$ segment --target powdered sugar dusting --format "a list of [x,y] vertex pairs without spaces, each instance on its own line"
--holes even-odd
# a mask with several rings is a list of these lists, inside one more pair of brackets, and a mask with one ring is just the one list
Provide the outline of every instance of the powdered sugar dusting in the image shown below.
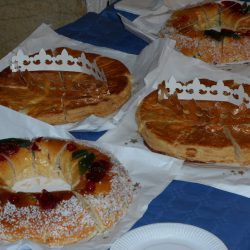
[[[81,240],[87,240],[106,229],[110,229],[120,218],[125,212],[127,208],[132,201],[134,187],[129,177],[127,172],[122,165],[114,159],[112,155],[97,147],[78,141],[73,142],[82,144],[87,147],[94,148],[109,157],[111,162],[111,168],[106,174],[110,176],[111,190],[107,194],[101,193],[97,195],[89,194],[82,196],[74,191],[68,191],[54,192],[59,190],[58,183],[53,183],[55,184],[51,193],[47,191],[39,194],[19,196],[15,191],[21,191],[30,193],[34,188],[32,182],[18,184],[23,184],[26,189],[22,190],[13,188],[12,191],[3,190],[3,197],[0,201],[0,239],[3,241],[16,241],[22,239],[34,240],[34,241],[58,246],[75,242]],[[50,206],[50,198],[52,206],[45,207],[42,204],[47,202]],[[44,188],[43,181],[39,180],[40,186]],[[17,200],[25,196],[23,203]],[[39,176],[34,176],[36,183]],[[43,194],[45,200],[41,199]]]
[[96,232],[95,222],[88,212],[82,205],[80,201],[73,195],[69,200],[64,200],[59,203],[55,209],[49,209],[43,210],[38,206],[34,206],[17,207],[9,202],[6,203],[3,207],[0,219],[1,220],[0,233],[0,239],[5,240],[12,241],[20,238],[25,239],[35,239],[42,236],[44,242],[50,243],[51,238],[60,245],[60,241],[66,237],[69,242],[86,238],[92,237]]
[[104,225],[102,225],[105,229],[112,227],[114,223],[118,221],[118,220],[125,212],[132,200],[133,196],[133,187],[132,183],[127,174],[124,168],[117,162],[113,162],[113,166],[109,174],[113,176],[111,180],[111,189],[108,194],[90,195],[85,195],[84,198],[98,218],[99,221]]
[[9,202],[7,202],[2,208],[0,217],[1,225],[0,230],[1,240],[7,240],[12,241],[17,239],[21,237],[24,239],[32,239],[38,235],[43,235],[43,217],[39,207],[37,206],[28,206],[19,208]]
[[45,219],[46,225],[47,238],[52,239],[55,241],[65,237],[70,241],[75,238],[82,239],[88,239],[98,232],[96,230],[95,222],[86,209],[82,205],[82,203],[74,196],[72,196],[71,199],[62,201],[56,208],[50,211],[48,210],[43,210],[43,215]]

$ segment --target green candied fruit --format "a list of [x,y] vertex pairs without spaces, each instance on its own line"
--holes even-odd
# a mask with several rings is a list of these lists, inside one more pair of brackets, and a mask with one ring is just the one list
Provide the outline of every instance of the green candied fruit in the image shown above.
[[74,151],[72,154],[72,159],[77,159],[83,157],[85,157],[89,154],[87,150],[76,150],[78,151]]
[[28,148],[31,144],[31,141],[26,139],[14,138],[8,138],[0,140],[0,144],[5,143],[10,143],[18,145],[20,147]]
[[96,158],[95,154],[91,153],[87,155],[85,159],[85,161],[89,164],[87,165],[91,165],[95,159]]
[[37,203],[37,199],[34,195],[30,194],[27,194],[27,198],[30,203],[35,204]]
[[85,158],[82,158],[79,162],[78,164],[79,168],[80,175],[84,175],[87,171],[88,169],[88,165],[85,160]]
[[86,157],[84,157],[81,159],[80,160],[78,164],[79,168],[80,175],[84,175],[89,169],[90,171],[91,166],[94,161],[96,157],[93,153],[89,153],[91,154],[86,155]]

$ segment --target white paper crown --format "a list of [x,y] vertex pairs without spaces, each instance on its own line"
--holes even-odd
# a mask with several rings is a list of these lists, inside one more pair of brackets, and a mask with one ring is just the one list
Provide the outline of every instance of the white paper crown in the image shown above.
[[173,95],[176,91],[178,99],[187,100],[192,100],[190,99],[198,100],[202,100],[221,101],[228,102],[239,106],[244,103],[248,109],[250,107],[250,98],[244,90],[243,85],[242,87],[241,83],[237,89],[232,89],[224,85],[222,80],[217,81],[215,85],[208,87],[200,83],[199,79],[195,78],[192,82],[186,85],[181,84],[181,83],[176,81],[176,79],[172,76],[169,81],[165,81],[165,89],[159,88],[158,91],[158,99],[168,99],[168,95]]
[[39,53],[33,56],[25,55],[22,50],[18,50],[17,54],[12,57],[10,69],[14,72],[21,71],[61,71],[80,72],[85,73],[89,75],[92,75],[95,79],[106,82],[107,80],[103,70],[99,69],[95,61],[92,63],[88,60],[83,51],[80,57],[76,58],[68,54],[67,50],[63,49],[61,53],[56,56],[52,56],[46,53],[45,49],[41,49]]

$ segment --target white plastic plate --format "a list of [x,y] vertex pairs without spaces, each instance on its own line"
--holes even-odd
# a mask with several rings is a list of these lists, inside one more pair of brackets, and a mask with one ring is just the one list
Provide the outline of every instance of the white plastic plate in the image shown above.
[[203,229],[190,225],[178,223],[158,223],[141,227],[130,231],[123,236],[119,239],[111,246],[110,250],[175,250],[228,250],[224,243],[217,237],[213,234]]

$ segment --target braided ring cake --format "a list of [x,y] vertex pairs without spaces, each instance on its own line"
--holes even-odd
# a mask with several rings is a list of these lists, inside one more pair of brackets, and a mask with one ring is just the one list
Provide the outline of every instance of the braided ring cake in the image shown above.
[[[136,115],[139,133],[141,134],[147,146],[154,151],[190,161],[208,163],[226,163],[236,165],[250,165],[250,110],[243,105],[238,106],[228,102],[195,100],[179,100],[176,95],[170,95],[168,99],[161,99],[158,90],[154,90],[142,100],[137,110]],[[200,83],[208,87],[217,83],[207,79],[200,79]],[[239,86],[233,80],[224,81],[224,84],[232,89]],[[249,96],[250,93],[250,85],[242,84],[245,91]]]
[[[85,53],[86,58],[92,63],[95,59],[98,68],[103,70],[108,82],[97,80],[92,76],[84,73],[61,71],[36,71],[12,72],[9,67],[0,72],[0,105],[6,106],[10,108],[51,124],[64,124],[78,121],[85,118],[90,115],[94,115],[104,117],[113,113],[119,109],[129,98],[131,94],[132,83],[131,79],[131,75],[126,66],[119,61],[114,59],[95,54]],[[67,49],[68,54],[76,58],[81,56],[82,51]],[[64,48],[58,48],[54,50],[48,50],[47,54],[55,56],[61,53]]]
[[220,3],[207,3],[174,11],[159,34],[162,38],[168,36],[176,41],[176,48],[186,55],[197,58],[209,63],[218,64],[229,63],[250,60],[250,8],[246,3],[242,4],[231,1],[223,1]]
[[[117,221],[124,215],[132,199],[134,187],[125,169],[111,156],[94,147],[68,140],[63,140],[48,138],[38,138],[31,141],[29,140],[11,138],[0,141],[0,240],[9,242],[26,239],[54,246],[59,246],[75,242],[81,240],[86,240],[91,238],[95,235],[112,228]],[[60,191],[24,192],[16,192],[12,189],[16,182],[37,176],[42,176],[53,179],[62,179],[71,186],[71,190]]]

